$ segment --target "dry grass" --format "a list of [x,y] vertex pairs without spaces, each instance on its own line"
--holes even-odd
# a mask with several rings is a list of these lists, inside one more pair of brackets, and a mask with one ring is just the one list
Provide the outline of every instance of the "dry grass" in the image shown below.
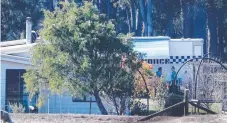
[[133,116],[123,116],[105,115],[91,115],[69,114],[11,114],[12,120],[16,123],[110,123],[116,123],[114,122],[121,123],[126,123],[124,122],[132,123],[136,123],[138,119],[142,118],[141,117]]
[[[100,115],[89,115],[71,114],[10,114],[12,118],[12,120],[16,123],[137,123],[139,119],[143,118],[142,117],[136,116],[116,116],[110,115],[106,116]],[[185,117],[177,117],[161,116],[155,117],[148,121],[145,121],[141,123],[146,123],[150,122],[155,123],[227,123],[227,115],[219,114],[221,115],[192,115]]]

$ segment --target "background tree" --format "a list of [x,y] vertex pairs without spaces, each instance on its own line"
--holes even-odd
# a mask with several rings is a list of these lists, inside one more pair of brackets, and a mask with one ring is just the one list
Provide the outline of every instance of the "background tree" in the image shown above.
[[[43,85],[47,84],[53,93],[61,93],[64,88],[68,89],[72,95],[81,96],[92,92],[97,102],[97,104],[102,114],[108,114],[108,113],[101,99],[102,94],[112,94],[110,96],[114,95],[121,96],[120,93],[124,96],[130,96],[129,88],[131,88],[130,82],[133,83],[132,75],[133,73],[131,58],[133,55],[132,44],[126,40],[121,36],[119,37],[116,32],[112,22],[107,20],[106,16],[99,14],[99,11],[90,2],[85,2],[83,6],[79,7],[74,3],[68,4],[70,3],[63,4],[63,9],[57,9],[53,12],[47,11],[45,13],[44,26],[41,35],[44,40],[37,44],[32,53],[32,68],[28,69],[24,76],[28,92],[30,92],[31,96],[40,91]],[[127,71],[120,67],[122,55],[126,56],[128,65]],[[119,72],[120,69],[120,77],[114,78]],[[107,90],[105,89],[110,89],[111,91]]]
[[[25,18],[30,15],[33,19],[34,26],[37,25],[35,21],[42,20],[42,9],[44,9],[52,11],[57,8],[61,9],[61,5],[56,3],[61,2],[76,2],[79,6],[84,1],[91,1],[97,8],[101,14],[106,14],[108,19],[114,20],[116,32],[125,34],[129,33],[133,33],[137,36],[158,36],[162,35],[169,36],[172,38],[204,38],[204,53],[211,52],[216,54],[223,59],[227,60],[227,54],[226,50],[227,46],[226,42],[227,38],[227,27],[225,26],[227,22],[226,20],[227,16],[227,0],[41,0],[35,1],[21,0],[17,1],[11,0],[5,0],[1,2],[3,11],[1,11],[2,17],[2,29],[1,33],[2,37],[2,41],[7,40],[19,39],[22,32],[25,32]],[[39,25],[37,29],[41,28]]]
[[29,0],[2,0],[1,3],[2,10],[1,13],[1,41],[12,40],[20,39],[25,37],[25,31],[26,25],[25,27],[26,17],[28,17],[28,16],[32,18],[33,25],[33,29],[37,30],[40,27],[37,27],[39,19],[41,19],[41,18],[43,14],[41,10],[41,9],[45,7],[44,2],[46,0],[37,0],[33,1]]
[[[203,100],[209,100],[207,99],[218,101],[216,102],[221,102],[221,101],[224,97],[226,93],[226,89],[227,85],[226,86],[225,78],[227,77],[226,73],[225,75],[226,70],[222,68],[219,64],[211,63],[203,63],[200,68],[200,69],[199,73],[197,77],[198,77],[198,82],[197,80],[198,85],[197,90],[197,98]],[[210,109],[212,104],[213,103],[205,103],[206,107]]]

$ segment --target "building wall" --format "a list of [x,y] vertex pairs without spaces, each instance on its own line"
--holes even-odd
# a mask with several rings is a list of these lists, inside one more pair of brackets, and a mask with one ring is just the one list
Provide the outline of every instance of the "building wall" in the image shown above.
[[[66,95],[61,96],[55,95],[51,95],[49,101],[49,112],[52,113],[76,113],[87,114],[89,113],[90,103],[88,102],[72,102],[72,96],[66,94]],[[1,64],[1,109],[5,110],[6,90],[6,70],[9,69],[26,69],[27,67],[27,65],[15,63],[7,61],[3,61],[2,59]],[[92,108],[91,110],[92,114],[100,114],[99,108],[97,106],[96,102],[92,102]],[[48,104],[46,99],[46,102],[39,110],[40,113],[48,113]]]
[[203,39],[171,39],[169,42],[169,52],[170,56],[202,56],[203,54]]
[[[57,95],[51,95],[49,99],[49,113],[74,113],[85,114],[89,114],[90,108],[90,102],[73,102],[72,100],[72,96],[68,95],[70,94],[66,94],[61,96]],[[100,114],[99,108],[98,107],[96,103],[97,102],[92,102],[91,105],[91,113],[94,114]],[[44,105],[43,105],[39,111],[41,113],[48,113],[48,100],[46,100]]]
[[[139,38],[135,39],[140,41],[137,42],[141,43],[143,41],[143,42],[146,47],[146,43],[150,41],[150,43],[158,48],[167,49],[169,50],[169,53],[163,53],[170,58],[166,59],[165,57],[160,58],[162,59],[153,58],[155,57],[149,58],[148,59],[148,63],[152,64],[153,66],[153,70],[156,71],[157,71],[159,67],[162,67],[163,73],[167,80],[170,81],[171,79],[171,67],[174,66],[176,71],[180,68],[183,63],[193,58],[197,58],[198,59],[193,61],[199,61],[199,59],[201,59],[203,55],[203,39],[169,39],[168,42],[168,46],[164,45],[161,46],[157,45],[151,40],[146,39],[146,42],[144,41]],[[179,78],[183,77],[185,73],[186,70],[188,75],[188,76],[193,77],[193,70],[192,65],[187,64],[181,69],[178,75]],[[158,55],[158,57],[160,53],[152,52],[148,52],[154,56]],[[138,47],[136,44],[136,48]],[[149,47],[147,48],[151,48],[153,47]]]

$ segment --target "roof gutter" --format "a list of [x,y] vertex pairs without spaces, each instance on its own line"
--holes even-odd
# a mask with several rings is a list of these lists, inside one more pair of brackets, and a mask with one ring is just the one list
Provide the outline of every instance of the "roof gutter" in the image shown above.
[[26,44],[26,39],[21,39],[23,40],[17,40],[9,41],[1,42],[0,45],[2,47],[13,46],[17,45],[21,45]]

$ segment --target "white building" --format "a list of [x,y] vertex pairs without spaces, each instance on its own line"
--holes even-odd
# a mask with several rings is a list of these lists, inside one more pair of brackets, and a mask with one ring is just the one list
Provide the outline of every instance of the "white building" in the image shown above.
[[[159,37],[134,37],[131,39],[135,42],[134,45],[135,45],[134,50],[138,52],[146,54],[144,58],[149,63],[153,65],[154,69],[155,70],[156,70],[160,67],[162,67],[162,69],[168,80],[169,79],[170,81],[171,68],[173,65],[177,71],[181,65],[185,62],[193,58],[195,58],[196,59],[192,61],[199,61],[202,57],[204,55],[203,50],[203,39],[172,39],[169,37],[161,36],[157,36]],[[186,70],[193,70],[186,67],[185,65],[179,73],[179,77],[183,75],[185,71]],[[189,71],[188,71],[188,73],[193,73]]]
[[[37,100],[28,101],[28,94],[24,92],[24,82],[22,76],[26,68],[31,65],[30,60],[30,50],[37,43],[32,42],[31,25],[29,17],[26,22],[26,39],[10,41],[6,42],[1,42],[1,90],[1,109],[7,109],[8,101],[15,102],[21,102],[24,106],[28,107],[28,105],[33,104]],[[170,73],[170,69],[173,65],[176,67],[176,71],[185,61],[195,57],[199,59],[203,56],[203,39],[171,39],[168,37],[133,37],[132,39],[134,42],[136,51],[147,54],[146,55],[145,59],[150,63],[154,65],[155,69],[162,66],[163,70],[168,72],[166,73]],[[73,101],[73,98],[69,95],[64,95],[60,96],[56,95],[51,95],[44,105],[44,106],[37,110],[41,113],[48,113],[46,112],[55,113],[84,113],[88,114],[90,110],[90,103],[89,99]],[[94,98],[91,104],[91,113],[96,114],[100,113]]]
[[[1,42],[1,108],[3,109],[7,109],[8,102],[21,102],[24,106],[28,108],[29,103],[34,105],[34,102],[29,102],[28,99],[28,94],[23,91],[25,91],[24,82],[22,77],[25,72],[26,68],[31,65],[30,62],[30,55],[29,53],[30,49],[37,43],[26,43],[26,40],[14,40],[16,41]],[[56,96],[58,95],[53,95],[49,97],[49,109],[48,107],[48,100],[46,100],[46,102],[44,106],[38,110],[39,112],[44,113],[48,113],[48,108],[50,113],[56,112],[54,113],[83,113],[88,114],[90,110],[89,111],[90,105],[90,101],[89,99],[83,100],[74,100],[77,102],[73,102],[73,100],[72,96],[68,95]],[[93,98],[91,108],[92,113],[99,113],[99,110]]]

